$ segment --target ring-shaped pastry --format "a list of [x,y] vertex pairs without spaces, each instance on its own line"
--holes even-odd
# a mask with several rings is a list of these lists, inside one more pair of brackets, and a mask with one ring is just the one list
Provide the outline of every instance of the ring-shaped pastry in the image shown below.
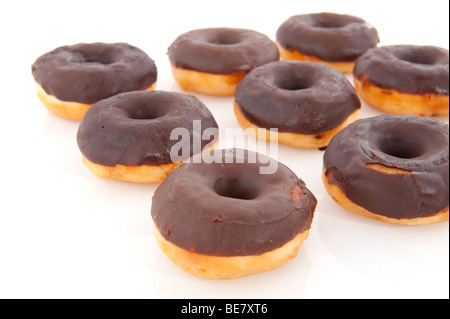
[[343,207],[359,214],[390,223],[412,225],[427,224],[448,221],[449,215],[449,130],[448,125],[435,119],[408,115],[384,115],[376,117],[360,120],[350,125],[334,137],[325,151],[323,180],[328,193]]
[[377,30],[372,26],[361,18],[345,14],[327,13],[315,13],[292,16],[279,27],[276,37],[276,42],[279,48],[282,60],[296,60],[317,62],[331,66],[343,73],[350,74],[352,73],[356,59],[369,49],[377,46],[379,39]]
[[[343,74],[328,66],[311,62],[299,61],[282,61],[268,64],[258,68],[249,73],[238,86],[235,95],[235,113],[239,124],[251,134],[267,139],[277,137],[280,143],[300,148],[321,148],[326,146],[334,135],[349,124],[358,119],[358,112],[361,106],[359,98],[351,84]],[[277,135],[272,134],[269,129],[278,129]],[[261,136],[259,128],[266,129]]]
[[105,98],[124,92],[139,90],[150,90],[155,88],[157,77],[157,71],[154,61],[144,52],[138,48],[125,43],[81,43],[74,45],[60,47],[39,57],[32,65],[32,74],[34,78],[38,96],[44,105],[53,113],[61,117],[76,120],[81,120],[88,108],[93,104]]
[[[145,183],[160,182],[184,160],[195,154],[210,148],[214,148],[218,140],[218,126],[212,115],[205,105],[195,97],[173,92],[157,91],[136,91],[116,95],[96,103],[87,111],[80,124],[77,136],[78,145],[83,156],[83,161],[94,174],[104,178],[117,179],[123,181]],[[178,157],[178,151],[183,152]],[[174,162],[174,157],[180,159]]]
[[180,35],[171,45],[168,50],[169,59],[175,79],[183,90],[215,95],[233,95],[237,85],[248,72],[255,68],[270,62],[279,60],[278,49],[272,40],[265,35],[252,30],[232,28],[209,28],[191,31]]
[[296,256],[301,245],[308,235],[317,201],[305,185],[292,171],[282,164],[277,162],[278,168],[274,174],[261,174],[261,167],[266,167],[273,160],[261,154],[239,149],[216,150],[208,154],[208,159],[202,158],[197,164],[195,160],[181,166],[166,178],[156,191],[153,198],[151,212],[155,227],[155,233],[160,247],[179,267],[201,277],[226,279],[239,277],[270,270],[283,264]]
[[374,107],[390,114],[411,114],[419,116],[449,115],[449,51],[442,48],[430,46],[397,45],[382,47],[370,50],[357,60],[354,71],[354,81],[356,90],[364,101]]

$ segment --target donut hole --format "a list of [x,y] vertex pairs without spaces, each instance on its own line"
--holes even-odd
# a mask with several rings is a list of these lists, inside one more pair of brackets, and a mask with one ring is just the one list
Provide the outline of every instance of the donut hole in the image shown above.
[[104,65],[109,65],[113,63],[113,61],[105,59],[88,59],[83,62],[85,63],[96,63]]
[[390,156],[402,159],[411,159],[419,157],[423,155],[424,151],[420,145],[413,140],[402,137],[390,137],[383,139],[380,143],[380,151]]
[[345,24],[341,23],[332,22],[328,21],[321,21],[323,22],[318,22],[313,25],[315,28],[326,29],[331,29],[340,28],[345,26]]
[[403,61],[415,64],[426,65],[435,65],[435,58],[429,55],[423,54],[420,52],[414,51],[410,51],[412,52],[404,52],[396,54],[397,58],[398,58]]
[[228,46],[238,44],[242,42],[242,35],[234,30],[226,29],[218,29],[216,30],[210,34],[208,34],[204,40],[208,43],[215,45],[224,46]]
[[310,79],[308,79],[295,75],[296,76],[291,76],[281,77],[277,80],[276,81],[275,85],[280,89],[290,91],[295,91],[307,89],[312,87],[312,85]]
[[234,45],[240,43],[241,41],[235,37],[231,36],[218,36],[208,40],[208,43],[216,45],[223,45],[225,46],[230,45]]
[[84,53],[80,53],[76,60],[74,61],[77,63],[91,63],[105,65],[109,65],[114,63],[115,62],[113,56],[109,52],[105,52],[101,54]]
[[128,117],[135,120],[152,120],[157,119],[164,116],[167,112],[165,111],[161,108],[157,108],[149,106],[143,106],[139,107],[136,107],[129,111],[128,113]]
[[316,18],[312,20],[312,25],[314,28],[323,29],[333,29],[340,28],[344,27],[348,25],[349,21],[345,19],[340,16],[331,15],[318,15],[320,16],[316,16]]
[[258,197],[258,191],[255,183],[248,178],[238,177],[239,178],[222,177],[215,182],[213,189],[219,196],[243,200],[250,200],[254,199]]

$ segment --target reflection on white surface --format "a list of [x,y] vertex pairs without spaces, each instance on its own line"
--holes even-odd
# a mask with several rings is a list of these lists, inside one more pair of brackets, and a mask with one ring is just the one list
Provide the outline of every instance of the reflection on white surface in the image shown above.
[[341,207],[330,197],[325,195],[319,202],[319,210],[328,218],[323,218],[317,226],[319,233],[324,245],[337,261],[350,270],[375,279],[377,278],[387,282],[387,289],[394,289],[400,294],[401,289],[394,288],[399,285],[403,285],[403,289],[407,287],[413,292],[419,288],[427,290],[430,296],[434,295],[433,287],[443,285],[442,279],[428,275],[437,272],[444,265],[448,265],[448,256],[441,253],[449,246],[448,229],[448,223],[422,226],[413,226],[395,225],[378,221],[347,211]]
[[161,252],[156,259],[155,263],[154,284],[159,298],[212,298],[212,292],[214,292],[214,298],[225,299],[240,298],[265,298],[270,295],[274,298],[287,299],[302,297],[305,289],[308,276],[311,267],[311,263],[308,259],[306,247],[301,247],[298,256],[292,260],[272,271],[235,279],[231,280],[212,280],[202,279],[181,270],[173,263]]

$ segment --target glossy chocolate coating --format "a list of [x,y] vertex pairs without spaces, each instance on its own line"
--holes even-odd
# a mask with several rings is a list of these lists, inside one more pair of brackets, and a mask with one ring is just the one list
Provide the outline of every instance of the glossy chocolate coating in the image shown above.
[[[435,119],[408,115],[397,116],[391,115],[383,115],[377,117],[360,120],[350,125],[335,136],[329,145],[324,155],[324,167],[326,176],[332,184],[336,184],[351,201],[373,213],[395,219],[409,219],[432,216],[448,208],[449,202],[449,136],[448,125]],[[377,164],[392,168],[402,169],[411,172],[407,174],[388,174],[369,168],[366,164]]]
[[157,70],[154,62],[144,51],[125,43],[95,43],[89,44],[81,43],[76,45],[60,47],[39,57],[32,66],[32,74],[35,80],[44,90],[47,94],[52,95],[61,100],[88,104],[92,104],[102,99],[124,92],[147,89],[157,81]]
[[277,32],[276,38],[279,44],[284,48],[291,51],[295,50],[302,54],[315,57],[323,61],[334,62],[351,62],[355,60],[367,50],[376,47],[379,41],[378,33],[376,29],[360,18],[348,15],[343,15],[331,13],[317,13],[292,16],[281,25]]
[[[155,224],[162,236],[168,241],[188,251],[211,256],[239,256],[258,255],[279,248],[293,239],[300,233],[310,229],[317,201],[314,196],[290,169],[279,162],[276,173],[269,175],[260,175],[260,167],[268,165],[266,156],[245,150],[228,149],[211,152],[213,160],[211,164],[204,163],[184,163],[166,178],[156,191],[153,198],[151,213]],[[248,159],[251,154],[257,159],[252,163]]]
[[354,71],[355,78],[362,80],[366,79],[370,83],[386,89],[393,89],[400,92],[415,94],[426,94],[449,95],[449,51],[445,49],[436,47],[428,46],[398,45],[394,46],[387,46],[367,51],[364,55],[357,60]]
[[[212,115],[205,105],[195,97],[179,93],[160,91],[136,91],[120,94],[96,103],[87,111],[80,124],[77,136],[78,145],[83,155],[93,163],[112,167],[118,164],[129,166],[172,164],[170,153],[173,147],[180,140],[170,140],[171,131],[177,128],[185,128],[189,131],[190,137],[191,156],[193,153],[194,120],[201,120],[201,135],[208,128],[213,128],[218,137],[218,126]],[[201,141],[201,149],[214,140],[214,136],[209,139]]]
[[175,67],[216,74],[246,73],[255,68],[270,62],[279,61],[279,52],[274,42],[265,35],[252,30],[231,28],[210,28],[208,29],[201,29],[188,32],[181,35],[172,43],[168,50],[168,55],[171,62]]
[[315,135],[336,128],[344,122],[347,118],[361,107],[361,103],[356,92],[351,84],[344,75],[330,67],[318,63],[298,61],[283,61],[271,63],[253,70],[239,84],[235,93],[235,100],[241,112],[247,120],[261,128],[278,128],[278,132],[284,132]]

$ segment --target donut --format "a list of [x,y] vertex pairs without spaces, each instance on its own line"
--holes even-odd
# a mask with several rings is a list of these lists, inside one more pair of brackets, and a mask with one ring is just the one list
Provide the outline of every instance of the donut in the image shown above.
[[[182,269],[197,276],[210,279],[230,279],[271,270],[294,258],[303,242],[308,236],[317,202],[314,196],[305,185],[289,168],[261,154],[241,149],[228,149],[207,152],[208,156],[197,163],[184,163],[161,183],[154,194],[151,211],[157,241],[164,253]],[[275,174],[261,174],[261,167],[265,167],[270,160],[278,165]]]
[[358,96],[351,84],[343,74],[328,66],[306,61],[282,61],[271,63],[253,70],[247,75],[237,87],[234,102],[235,115],[240,126],[252,135],[262,138],[269,139],[269,131],[259,137],[260,127],[269,130],[275,127],[278,131],[277,136],[279,143],[300,148],[319,148],[326,147],[333,136],[339,131],[357,119],[361,104]]
[[325,188],[334,200],[343,207],[356,213],[385,222],[406,225],[421,225],[437,223],[449,220],[449,130],[448,125],[432,118],[419,117],[412,115],[382,115],[376,117],[360,120],[348,126],[333,138],[325,152],[323,178]]
[[[144,183],[160,182],[184,160],[203,150],[214,148],[218,140],[218,126],[211,113],[202,102],[195,97],[173,92],[157,91],[133,91],[119,94],[96,103],[87,111],[80,124],[77,135],[77,140],[84,164],[96,175],[103,178],[114,179],[127,182]],[[180,157],[180,161],[173,161],[173,149],[180,143],[184,143]],[[179,136],[171,136],[175,129],[186,131],[187,139],[179,141]]]
[[265,35],[252,30],[232,28],[209,28],[191,31],[180,35],[171,45],[168,50],[168,54],[173,74],[176,81],[183,90],[222,96],[232,96],[237,85],[250,70],[267,63],[280,60],[278,50],[274,42]]
[[37,94],[42,103],[53,113],[61,117],[73,120],[81,120],[83,116],[91,105],[103,99],[120,93],[137,90],[150,90],[155,88],[157,76],[157,70],[154,62],[144,51],[125,43],[89,43],[80,43],[73,45],[60,47],[39,57],[32,65],[32,74],[35,83]]
[[343,73],[352,73],[355,61],[359,57],[368,49],[376,47],[379,42],[378,33],[376,29],[361,18],[349,15],[343,15],[332,13],[316,13],[312,14],[294,15],[287,20],[278,28],[276,36],[276,43],[279,48],[282,60],[294,60],[309,61],[321,63],[331,66]]
[[408,114],[423,116],[445,115],[449,113],[449,51],[445,49],[431,46],[397,45],[376,48],[368,51],[357,60],[354,71],[354,83],[357,91],[366,103],[384,112],[397,115]]

